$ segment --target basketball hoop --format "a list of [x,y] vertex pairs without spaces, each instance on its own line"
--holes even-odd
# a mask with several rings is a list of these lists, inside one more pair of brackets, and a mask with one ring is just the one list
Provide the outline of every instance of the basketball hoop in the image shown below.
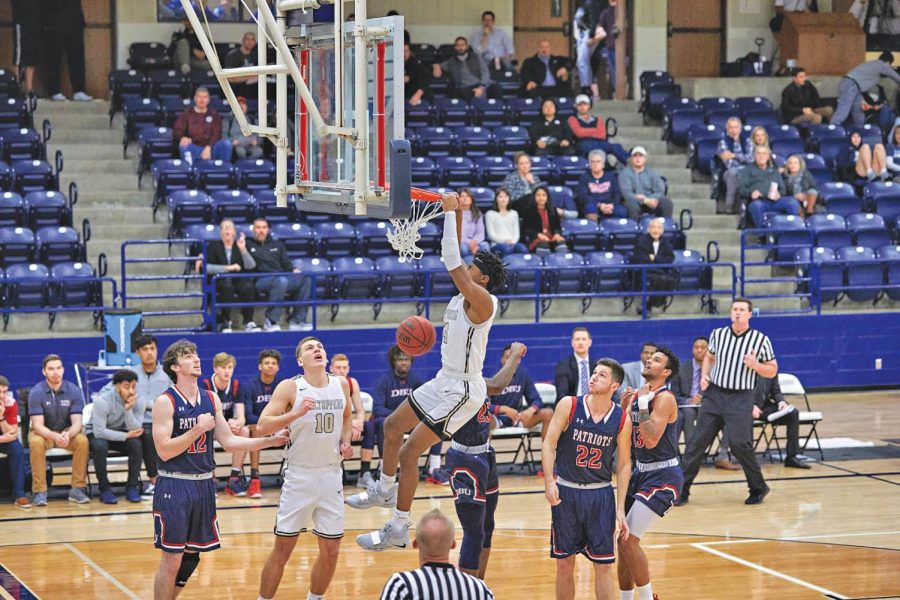
[[421,237],[420,230],[425,223],[443,212],[443,207],[441,201],[441,194],[412,187],[410,193],[412,199],[410,215],[408,218],[394,218],[389,220],[393,228],[387,232],[387,238],[393,248],[398,254],[401,262],[420,260],[424,255],[424,251],[417,244]]

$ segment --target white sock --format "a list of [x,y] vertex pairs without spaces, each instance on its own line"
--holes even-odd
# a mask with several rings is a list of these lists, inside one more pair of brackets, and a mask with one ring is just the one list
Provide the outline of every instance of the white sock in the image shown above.
[[410,511],[401,511],[397,509],[394,509],[393,516],[391,522],[392,526],[399,529],[405,527],[410,521]]
[[379,490],[384,493],[388,493],[396,481],[396,475],[392,476],[388,476],[382,472],[379,479]]
[[324,600],[324,595],[319,595],[311,593],[313,592],[308,592],[307,599],[308,600]]
[[634,590],[632,589],[630,590],[620,590],[620,600],[633,600],[634,596]]
[[440,469],[441,467],[441,455],[439,454],[436,455],[432,454],[429,459],[429,472]]
[[653,596],[652,587],[650,581],[644,586],[635,586],[638,593],[638,600],[653,600]]
[[259,595],[257,599],[258,600],[271,600],[273,599],[262,597],[264,596]]

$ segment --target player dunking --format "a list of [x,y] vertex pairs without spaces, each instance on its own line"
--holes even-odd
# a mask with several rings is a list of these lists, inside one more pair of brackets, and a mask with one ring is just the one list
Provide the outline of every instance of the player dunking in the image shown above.
[[284,445],[288,440],[287,431],[280,431],[275,436],[255,439],[235,436],[225,418],[218,398],[214,393],[199,389],[197,382],[201,374],[201,362],[194,344],[186,340],[179,340],[167,348],[162,361],[163,369],[174,385],[154,400],[152,432],[160,463],[153,504],[155,546],[163,551],[160,565],[154,579],[154,599],[170,600],[178,595],[199,563],[199,553],[219,548],[219,534],[216,515],[214,470],[215,466],[213,438],[228,452],[257,450]]
[[311,521],[318,540],[318,553],[312,569],[308,600],[322,599],[334,574],[344,530],[344,511],[341,461],[353,456],[350,444],[352,435],[350,389],[346,378],[326,373],[327,357],[323,344],[317,338],[310,336],[301,340],[296,349],[298,364],[304,370],[304,375],[280,382],[260,417],[257,429],[263,433],[288,427],[291,442],[285,450],[284,482],[275,521],[275,544],[261,575],[259,600],[268,600],[275,597],[286,564],[296,544],[298,536]]
[[[556,600],[571,600],[575,598],[574,568],[576,555],[581,553],[594,564],[595,580],[595,597],[599,600],[613,600],[614,590],[611,565],[615,561],[614,542],[617,521],[624,540],[628,538],[628,526],[625,519],[625,496],[631,470],[631,423],[623,409],[611,399],[625,377],[620,364],[612,359],[605,358],[598,361],[588,385],[588,394],[582,397],[566,396],[558,402],[542,447],[542,463],[545,481],[545,494],[552,512],[550,557],[557,559]],[[611,484],[614,453],[617,457],[616,468],[618,499],[614,495]]]
[[667,513],[679,495],[683,482],[683,473],[677,457],[678,432],[677,428],[678,410],[677,401],[667,384],[679,370],[679,360],[669,348],[659,347],[645,364],[642,375],[647,383],[636,392],[630,388],[622,394],[622,407],[629,413],[633,427],[633,451],[636,462],[627,492],[626,505],[629,536],[619,538],[619,549],[622,559],[618,568],[620,600],[633,600],[636,587],[638,600],[653,600],[657,597],[652,591],[648,561],[639,543],[650,526]]
[[[395,507],[393,518],[380,530],[358,536],[357,543],[367,550],[383,550],[393,547],[406,547],[409,543],[410,510],[418,480],[418,457],[437,442],[448,439],[482,408],[486,394],[486,387],[482,372],[488,336],[497,308],[498,299],[488,291],[502,287],[506,279],[505,267],[497,255],[483,251],[476,253],[470,265],[464,265],[460,254],[459,233],[463,219],[457,209],[458,198],[456,194],[446,194],[441,197],[445,218],[441,258],[460,294],[451,299],[445,311],[441,351],[442,367],[435,378],[418,388],[384,421],[385,443],[380,480],[363,492],[347,499],[347,503],[356,508]],[[398,462],[401,468],[400,485],[396,485]],[[411,430],[409,438],[404,443],[403,435]]]

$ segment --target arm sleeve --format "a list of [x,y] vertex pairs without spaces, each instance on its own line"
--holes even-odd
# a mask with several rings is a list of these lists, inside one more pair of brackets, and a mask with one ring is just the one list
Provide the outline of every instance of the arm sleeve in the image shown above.
[[31,416],[43,415],[43,409],[42,404],[37,397],[37,385],[30,390],[28,398],[28,415]]
[[207,273],[214,275],[223,273],[227,272],[227,265],[211,264],[207,260]]

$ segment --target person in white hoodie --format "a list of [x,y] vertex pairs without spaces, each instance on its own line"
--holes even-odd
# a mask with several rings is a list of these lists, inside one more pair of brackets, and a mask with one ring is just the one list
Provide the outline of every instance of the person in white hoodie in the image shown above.
[[503,256],[515,253],[527,253],[529,249],[520,241],[521,237],[518,212],[510,208],[510,195],[506,188],[497,188],[492,208],[484,214],[486,235],[493,252]]

